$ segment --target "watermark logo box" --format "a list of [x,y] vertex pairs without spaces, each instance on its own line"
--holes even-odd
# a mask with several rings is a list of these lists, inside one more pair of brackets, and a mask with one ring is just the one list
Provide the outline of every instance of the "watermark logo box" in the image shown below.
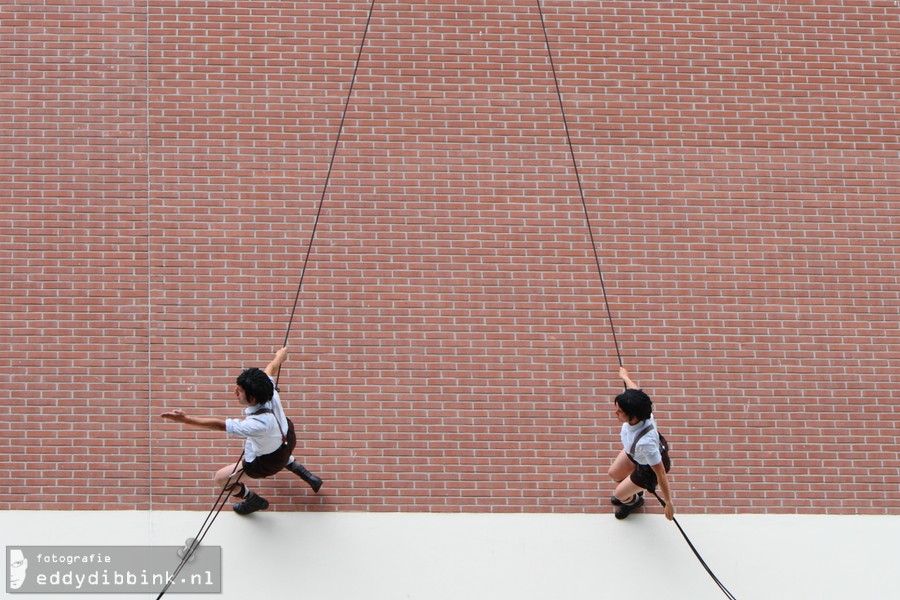
[[167,593],[221,593],[221,546],[197,547],[179,572],[175,575],[190,540],[184,546],[6,546],[7,572],[6,593],[63,593],[67,594],[80,593],[90,594],[107,593],[159,593],[173,575],[174,579]]

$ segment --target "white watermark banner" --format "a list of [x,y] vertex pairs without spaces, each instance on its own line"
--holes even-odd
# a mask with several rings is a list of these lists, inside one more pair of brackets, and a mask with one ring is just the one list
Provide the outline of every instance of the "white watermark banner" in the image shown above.
[[157,593],[175,576],[168,593],[221,593],[221,546],[197,547],[176,576],[176,572],[193,540],[187,540],[185,546],[6,546],[7,570],[7,593],[92,593]]

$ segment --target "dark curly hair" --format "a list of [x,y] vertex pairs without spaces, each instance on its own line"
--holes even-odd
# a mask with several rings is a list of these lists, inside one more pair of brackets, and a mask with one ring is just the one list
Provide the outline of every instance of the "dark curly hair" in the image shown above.
[[652,402],[650,398],[646,393],[639,389],[629,389],[615,397],[615,402],[626,415],[630,418],[637,418],[641,421],[648,419],[652,413]]
[[263,370],[254,367],[246,369],[239,375],[236,382],[245,392],[248,398],[254,398],[257,404],[262,405],[267,403],[272,399],[274,392],[274,386],[269,376]]

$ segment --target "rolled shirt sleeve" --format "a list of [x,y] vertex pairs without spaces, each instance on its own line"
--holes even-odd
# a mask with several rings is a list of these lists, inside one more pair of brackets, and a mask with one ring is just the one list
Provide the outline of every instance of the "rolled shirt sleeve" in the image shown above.
[[243,419],[226,419],[226,433],[245,438],[265,433],[268,429],[268,425],[262,418],[251,416]]

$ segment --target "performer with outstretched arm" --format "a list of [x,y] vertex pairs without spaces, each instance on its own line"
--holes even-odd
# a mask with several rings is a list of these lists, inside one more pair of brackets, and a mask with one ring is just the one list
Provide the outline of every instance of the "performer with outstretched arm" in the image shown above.
[[[235,470],[234,465],[225,466],[216,473],[214,482],[221,487],[242,470],[244,476],[253,479],[269,477],[286,468],[303,479],[317,493],[324,482],[310,472],[292,456],[296,443],[294,425],[285,415],[274,380],[287,356],[287,348],[281,348],[264,370],[253,368],[246,369],[238,376],[234,393],[239,403],[244,406],[245,419],[225,419],[214,417],[192,417],[177,409],[162,414],[163,418],[193,427],[225,432],[246,439],[242,465]],[[233,505],[233,511],[243,515],[268,508],[269,502],[248,488],[243,482],[238,482],[229,490],[242,501]]]

